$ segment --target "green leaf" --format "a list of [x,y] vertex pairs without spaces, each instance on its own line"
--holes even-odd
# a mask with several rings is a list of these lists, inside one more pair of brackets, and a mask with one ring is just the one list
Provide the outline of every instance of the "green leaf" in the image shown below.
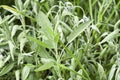
[[115,30],[108,35],[100,42],[101,44],[110,40],[116,38],[114,37],[118,36],[120,30],[117,29]]
[[1,76],[5,75],[6,74],[14,67],[14,63],[10,63],[7,65],[1,70],[0,75]]
[[91,25],[92,29],[98,32],[99,34],[100,32],[96,25]]
[[4,23],[12,17],[14,15],[10,15],[6,16],[1,22],[0,20],[0,25]]
[[23,60],[24,59],[24,55],[20,54],[18,56],[18,60],[17,64],[20,65],[20,64]]
[[0,7],[1,7],[14,14],[14,15],[18,15],[22,13],[21,12],[9,6],[5,5],[1,5]]
[[18,8],[20,9],[18,10],[22,10],[23,6],[22,0],[15,0],[15,4],[17,7]]
[[64,69],[68,70],[76,74],[81,77],[85,80],[89,80],[81,74],[77,72],[76,71],[69,68],[61,64],[59,64],[60,67]]
[[16,70],[15,72],[16,80],[20,80],[20,70]]
[[1,7],[14,14],[15,15],[21,15],[25,16],[33,21],[35,21],[35,19],[29,16],[24,13],[19,11],[20,10],[16,10],[16,9],[6,5],[2,5],[1,4],[0,9]]
[[22,71],[22,80],[26,80],[30,72],[30,67],[29,66],[25,66]]
[[67,37],[68,43],[72,42],[76,37],[86,29],[87,29],[87,28],[90,24],[91,22],[92,24],[92,21],[88,21],[88,22],[83,23],[79,25],[76,29],[74,29],[68,37],[68,39]]
[[116,64],[114,64],[111,69],[108,77],[108,80],[112,80],[113,77],[115,73],[116,68]]
[[30,0],[26,0],[24,4],[24,5],[25,10],[28,6],[30,2]]
[[15,47],[13,43],[11,43],[13,42],[9,40],[8,42],[10,50],[10,55],[11,53],[12,60],[14,60],[14,53],[13,55],[15,48]]
[[27,39],[25,38],[21,38],[20,41],[20,52],[22,52],[26,42],[27,42]]
[[39,56],[42,58],[52,58],[49,53],[49,52],[46,51],[45,48],[41,47],[39,49]]
[[71,32],[73,31],[65,22],[61,21],[60,22],[65,28]]
[[20,30],[21,26],[15,25],[14,25],[11,32],[11,37],[13,38],[17,31],[18,30]]
[[0,70],[4,65],[4,61],[2,60],[0,60]]
[[40,26],[45,29],[47,30],[50,29],[49,33],[51,30],[52,32],[52,25],[47,16],[48,15],[46,15],[42,12],[40,11],[36,17],[37,22],[39,25]]
[[38,40],[35,38],[28,36],[28,39],[36,43],[41,46],[46,47],[44,48],[49,48],[49,46],[45,43],[39,40]]
[[48,15],[46,15],[42,12],[40,11],[36,17],[37,22],[40,27],[41,25],[41,31],[43,35],[44,35],[43,40],[50,48],[54,48],[54,33],[52,27],[52,25],[47,16]]
[[106,77],[104,69],[101,64],[98,63],[98,71],[100,80],[106,80]]
[[49,62],[44,64],[43,65],[36,69],[34,70],[37,72],[49,69],[52,67],[53,67],[54,63],[53,62]]
[[116,72],[115,75],[115,80],[119,80],[120,78],[120,66],[118,66],[116,71],[114,72]]

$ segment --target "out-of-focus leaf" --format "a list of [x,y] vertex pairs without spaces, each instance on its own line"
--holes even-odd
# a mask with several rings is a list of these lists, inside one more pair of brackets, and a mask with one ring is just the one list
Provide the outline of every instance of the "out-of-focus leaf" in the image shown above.
[[106,77],[104,69],[101,64],[98,63],[98,71],[100,79],[101,80],[106,80]]
[[47,63],[54,62],[54,60],[50,58],[41,58],[41,62],[43,63]]
[[96,25],[91,25],[92,29],[98,32],[99,34],[100,32]]
[[4,59],[4,63],[5,63],[10,59],[10,55],[9,55]]
[[6,16],[1,22],[0,20],[0,25],[7,21],[8,20],[13,16],[11,15]]
[[120,66],[119,66],[116,71],[115,78],[115,80],[119,80],[120,78]]
[[13,60],[14,60],[14,53],[15,47],[13,43],[11,43],[13,42],[9,40],[8,42],[10,50],[10,53]]
[[49,48],[49,46],[43,42],[39,40],[38,40],[35,38],[28,36],[28,39],[36,43],[41,46],[46,47],[44,48]]
[[2,60],[0,60],[0,70],[4,65],[4,61]]
[[71,32],[73,31],[65,22],[61,21],[60,22],[65,28]]
[[113,76],[115,75],[116,65],[117,64],[114,64],[111,69],[108,77],[108,80],[112,80]]
[[3,68],[0,73],[0,76],[2,76],[6,74],[14,67],[14,63],[10,63],[4,67]]
[[16,80],[20,80],[20,70],[16,70],[15,72]]
[[36,69],[34,70],[37,72],[49,69],[52,67],[53,67],[54,63],[53,62],[49,62],[44,64],[43,65]]
[[39,56],[42,58],[51,58],[50,54],[44,49],[46,48],[40,47],[39,49],[40,53],[39,51]]
[[21,10],[23,9],[23,5],[22,0],[15,0],[15,3],[17,7]]
[[30,2],[30,0],[26,0],[24,4],[24,5],[25,10],[28,6]]
[[20,41],[20,52],[22,52],[26,42],[27,42],[27,39],[25,38],[21,38]]
[[120,20],[118,20],[115,25],[114,28],[114,29],[118,29],[119,23],[120,25]]
[[17,31],[18,30],[19,30],[21,26],[15,25],[14,25],[11,32],[11,37],[13,38]]
[[26,80],[30,72],[30,67],[26,66],[25,66],[22,71],[22,80]]
[[14,14],[15,15],[21,15],[25,16],[33,21],[35,21],[35,19],[29,16],[24,13],[23,13],[18,10],[16,10],[16,9],[6,5],[2,5],[1,4],[0,9],[1,7]]
[[9,11],[15,15],[17,15],[21,14],[20,11],[17,10],[9,6],[5,5],[1,5],[0,7],[1,7]]
[[88,79],[79,73],[65,66],[61,64],[59,64],[60,67],[64,69],[68,70],[76,74],[86,80]]

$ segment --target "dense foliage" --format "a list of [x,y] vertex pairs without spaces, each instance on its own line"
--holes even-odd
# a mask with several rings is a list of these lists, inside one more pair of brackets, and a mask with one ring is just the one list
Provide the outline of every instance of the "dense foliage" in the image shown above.
[[0,80],[120,80],[120,39],[119,41],[120,35],[120,0],[0,0]]

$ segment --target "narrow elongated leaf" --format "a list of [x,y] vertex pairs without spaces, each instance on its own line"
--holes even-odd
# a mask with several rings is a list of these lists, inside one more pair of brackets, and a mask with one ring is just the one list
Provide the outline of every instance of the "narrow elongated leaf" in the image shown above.
[[113,77],[115,73],[116,67],[116,65],[114,64],[111,69],[108,77],[108,80],[112,80]]
[[24,5],[25,10],[28,6],[30,2],[30,0],[26,0],[24,4]]
[[100,80],[106,80],[106,77],[104,69],[101,64],[98,63],[98,71]]
[[18,29],[19,31],[21,26],[15,25],[14,25],[11,32],[11,37],[13,38],[17,31]]
[[101,44],[110,40],[115,38],[119,33],[120,30],[117,29],[115,30],[107,36],[100,42]]
[[0,67],[1,69],[4,65],[4,61],[0,60]]
[[25,16],[33,21],[35,21],[35,19],[29,16],[24,13],[19,11],[20,10],[16,10],[16,9],[6,5],[2,5],[1,4],[0,9],[1,7],[14,14],[15,15],[21,15]]
[[21,53],[24,47],[26,42],[27,42],[27,39],[25,38],[21,38],[20,41],[20,51]]
[[23,7],[23,5],[22,0],[15,0],[15,4],[21,11]]
[[1,70],[0,75],[1,76],[5,75],[6,74],[14,67],[14,63],[11,63],[10,65],[10,63],[7,65]]
[[12,42],[13,41],[8,41],[9,46],[10,50],[10,53],[13,60],[14,60],[14,53],[13,55],[15,47]]
[[41,47],[39,49],[40,52],[39,55],[41,58],[51,58],[50,54],[48,54],[50,53],[46,51],[45,48]]
[[11,15],[6,16],[1,22],[0,20],[0,25],[7,21],[8,20],[13,16]]
[[26,66],[25,66],[22,71],[22,80],[26,80],[30,72],[30,67]]
[[49,62],[44,64],[43,65],[36,69],[34,70],[37,72],[49,69],[52,67],[53,67],[54,63],[53,62]]
[[67,29],[72,32],[72,30],[65,22],[61,21],[59,22]]
[[120,66],[119,66],[116,71],[115,76],[115,80],[119,80],[120,78]]
[[100,32],[96,25],[91,25],[92,29],[98,32],[99,34]]
[[72,31],[70,35],[69,35],[67,39],[69,44],[71,42],[76,38],[76,37],[86,29],[87,29],[87,28],[90,24],[92,21],[88,21],[88,22],[83,23],[79,25],[76,29]]
[[41,46],[45,47],[46,48],[50,48],[47,46],[48,45],[43,42],[39,40],[38,40],[35,38],[28,36],[28,39],[36,43]]
[[1,5],[0,7],[1,7],[7,10],[16,15],[22,14],[20,12],[20,11],[17,10],[9,6],[5,5]]
[[20,70],[16,70],[18,71],[15,71],[16,80],[20,80]]
[[64,69],[68,70],[72,72],[85,79],[85,80],[89,80],[88,79],[79,73],[65,66],[61,64],[59,64],[60,67]]

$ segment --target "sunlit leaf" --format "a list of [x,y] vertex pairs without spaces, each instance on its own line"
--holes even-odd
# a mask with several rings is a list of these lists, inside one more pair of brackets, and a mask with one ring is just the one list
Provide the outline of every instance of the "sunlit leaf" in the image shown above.
[[13,60],[14,60],[14,53],[15,47],[13,43],[11,42],[13,41],[8,41],[9,46],[10,50],[10,53]]
[[25,66],[22,71],[22,80],[26,80],[30,72],[30,67],[26,66]]
[[108,80],[112,80],[115,74],[116,66],[115,64],[114,64],[111,69],[108,77]]
[[101,44],[110,40],[113,39],[118,36],[120,30],[117,29],[115,30],[108,35],[100,42]]
[[16,70],[15,72],[16,80],[20,80],[20,70]]
[[46,15],[42,12],[40,11],[38,15],[36,17],[37,22],[39,25],[40,27],[41,25],[41,30],[43,34],[43,36],[44,34],[46,38],[42,38],[45,40],[43,40],[50,48],[54,48],[54,34],[53,30],[52,25],[47,16],[48,15]]
[[83,23],[79,25],[76,29],[74,29],[68,37],[68,39],[67,37],[68,43],[72,42],[76,37],[86,29],[89,27],[90,23],[92,23],[92,21],[88,21],[88,22]]
[[104,69],[102,65],[98,63],[98,69],[100,80],[106,80],[106,77]]

